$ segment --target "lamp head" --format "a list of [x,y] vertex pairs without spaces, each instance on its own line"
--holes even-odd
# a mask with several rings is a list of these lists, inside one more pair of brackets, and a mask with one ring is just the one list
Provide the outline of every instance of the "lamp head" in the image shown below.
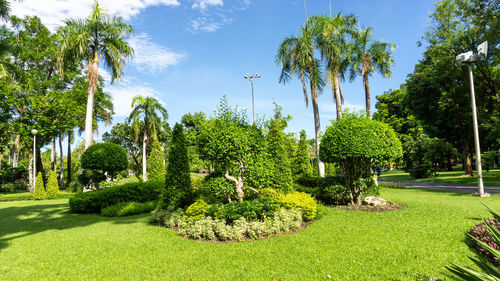
[[484,57],[487,57],[488,42],[486,41],[482,43],[477,47],[478,55],[484,55]]
[[262,76],[258,73],[256,73],[256,77],[259,78]]
[[31,132],[33,135],[37,135],[38,131],[36,129],[32,129]]
[[474,61],[476,57],[474,56],[472,51],[468,51],[470,52],[463,53],[457,56],[456,55],[456,60],[458,64],[464,63],[467,62],[472,62]]
[[248,79],[248,75],[249,76],[247,72],[244,76],[245,79]]

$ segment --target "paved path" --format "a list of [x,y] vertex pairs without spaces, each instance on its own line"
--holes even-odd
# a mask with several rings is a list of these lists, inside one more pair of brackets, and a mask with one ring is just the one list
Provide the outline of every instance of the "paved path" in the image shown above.
[[[406,185],[407,187],[412,188],[429,189],[446,191],[457,192],[466,192],[473,193],[477,192],[478,188],[477,186],[460,184],[441,183],[431,182],[422,182],[403,180],[393,180],[381,178],[378,180],[382,181],[395,182],[400,182]],[[485,192],[492,194],[500,193],[500,186],[484,186]]]

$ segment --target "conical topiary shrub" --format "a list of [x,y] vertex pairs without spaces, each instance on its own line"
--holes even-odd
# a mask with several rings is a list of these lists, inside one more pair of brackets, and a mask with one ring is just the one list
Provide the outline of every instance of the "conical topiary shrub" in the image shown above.
[[33,199],[38,200],[44,200],[46,197],[46,192],[44,186],[42,173],[40,172],[39,172],[36,178],[36,183],[35,188],[33,194]]
[[50,171],[49,174],[48,182],[47,183],[46,198],[49,199],[53,199],[58,198],[60,194],[59,187],[57,179],[57,176],[55,171]]

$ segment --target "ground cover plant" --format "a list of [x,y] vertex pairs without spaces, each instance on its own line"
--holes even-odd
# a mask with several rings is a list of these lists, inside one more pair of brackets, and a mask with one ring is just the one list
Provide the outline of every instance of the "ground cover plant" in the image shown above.
[[148,224],[152,215],[146,214],[124,217],[108,218],[93,214],[85,215],[68,213],[68,199],[34,201],[0,202],[0,280],[56,279],[65,278],[75,280],[107,280],[111,279],[162,280],[303,280],[429,280],[430,276],[446,280],[452,277],[444,267],[452,263],[474,267],[473,263],[467,257],[477,255],[464,241],[465,234],[482,219],[490,216],[481,202],[495,209],[500,209],[500,195],[495,195],[491,198],[476,198],[467,193],[456,193],[407,189],[402,190],[381,189],[381,197],[406,206],[403,210],[382,213],[345,211],[325,206],[326,212],[322,218],[299,232],[285,236],[243,243],[218,244],[195,241],[181,238],[171,229],[158,227]]
[[[477,177],[465,176],[463,171],[453,171],[439,172],[439,175],[421,179],[416,179],[412,177],[407,173],[399,170],[396,170],[381,174],[381,178],[395,180],[424,181],[444,183],[459,184],[477,185]],[[500,169],[495,169],[488,172],[483,171],[483,179],[484,185],[493,186],[500,186]]]

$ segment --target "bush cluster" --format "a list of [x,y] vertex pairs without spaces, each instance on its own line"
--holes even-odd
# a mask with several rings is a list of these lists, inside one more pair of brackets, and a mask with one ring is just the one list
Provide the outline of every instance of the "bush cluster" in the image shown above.
[[204,201],[205,200],[199,199],[194,203],[187,208],[186,211],[186,220],[198,220],[203,219],[208,212],[210,207],[211,206]]
[[411,176],[414,178],[427,178],[432,175],[433,171],[433,167],[429,164],[423,164],[419,165],[416,165],[412,168],[409,171],[410,176]]
[[216,219],[224,220],[230,223],[234,222],[242,217],[249,221],[253,221],[262,220],[268,217],[272,217],[275,212],[280,208],[279,204],[268,198],[260,198],[252,200],[247,200],[242,202],[238,202],[234,201],[226,204],[217,203],[210,206],[207,214],[212,217]]
[[[480,241],[486,244],[495,249],[499,249],[500,245],[496,245],[495,241],[491,234],[488,231],[488,229],[484,222],[480,222],[470,231],[471,236],[475,237]],[[500,259],[494,256],[485,248],[474,240],[472,242],[473,247],[483,256],[487,257],[495,266],[500,266]],[[490,219],[486,219],[486,222],[500,231],[500,223],[497,219],[493,218],[488,218]]]
[[316,217],[317,207],[317,203],[315,199],[309,194],[304,192],[300,192],[296,191],[288,194],[283,194],[281,191],[273,189],[262,189],[260,193],[262,197],[268,198],[275,202],[281,206],[287,209],[298,209],[301,213],[304,220],[311,220]]
[[103,208],[122,202],[138,202],[140,203],[158,200],[164,183],[161,181],[150,181],[146,182],[130,183],[123,185],[95,191],[91,192],[79,193],[69,199],[70,211],[74,213],[100,213]]
[[224,241],[236,240],[240,241],[246,238],[251,239],[256,239],[281,233],[285,233],[296,229],[300,227],[302,223],[301,211],[295,209],[287,210],[282,208],[276,212],[272,217],[267,218],[262,221],[249,221],[242,217],[230,224],[228,224],[223,220],[207,217],[200,220],[186,220],[184,210],[180,209],[174,212],[170,212],[163,210],[156,210],[153,214],[152,223],[157,224],[176,229],[177,233],[182,236],[186,236],[192,239],[217,240]]
[[228,197],[234,197],[234,183],[226,179],[221,173],[216,172],[210,174],[204,178],[201,187],[196,189],[197,195],[204,199],[207,203],[223,202],[228,200]]
[[145,213],[149,212],[155,209],[156,205],[155,201],[143,203],[131,202],[121,202],[111,206],[101,209],[101,215],[109,217],[115,217],[126,216]]

